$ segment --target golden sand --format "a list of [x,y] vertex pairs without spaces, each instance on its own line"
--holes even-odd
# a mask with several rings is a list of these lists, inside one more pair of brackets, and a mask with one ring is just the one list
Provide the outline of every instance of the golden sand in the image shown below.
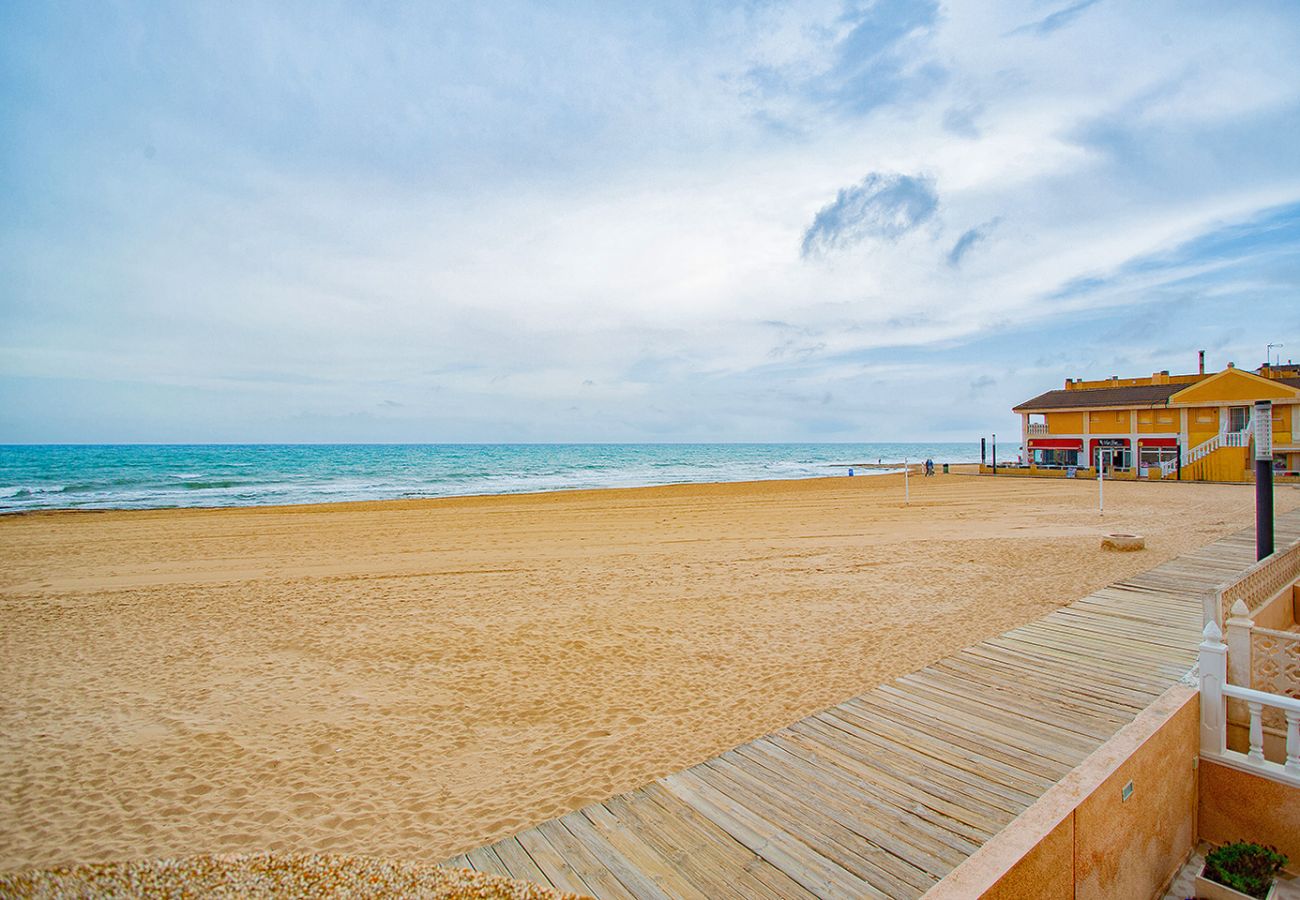
[[[1251,523],[1253,489],[1222,485],[1109,483],[1105,519],[1096,514],[1096,483],[951,476],[912,479],[912,505],[903,508],[901,477],[888,476],[269,509],[38,514],[0,519],[0,869],[202,853],[347,853],[432,862],[690,765]],[[1101,551],[1102,531],[1140,531],[1149,549],[1125,555]],[[1278,489],[1278,512],[1297,506],[1300,490]]]
[[72,898],[143,897],[191,898],[222,897],[259,898],[367,897],[382,898],[398,897],[425,900],[569,900],[580,896],[475,871],[352,856],[293,854],[214,855],[206,854],[186,858],[79,865],[0,874],[0,896],[65,900]]

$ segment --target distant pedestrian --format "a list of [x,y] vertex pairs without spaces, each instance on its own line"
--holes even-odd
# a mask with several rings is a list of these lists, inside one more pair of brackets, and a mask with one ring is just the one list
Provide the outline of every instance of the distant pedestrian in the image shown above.
[[928,477],[933,476],[934,472],[934,464],[932,458],[927,458],[925,462],[925,476]]

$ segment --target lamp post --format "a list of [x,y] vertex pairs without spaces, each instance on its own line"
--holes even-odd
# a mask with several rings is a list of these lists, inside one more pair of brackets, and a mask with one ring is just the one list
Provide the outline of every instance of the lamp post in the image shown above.
[[1274,552],[1273,468],[1271,422],[1272,418],[1272,401],[1257,401],[1254,406],[1255,477],[1256,487],[1256,546],[1257,560],[1261,560]]

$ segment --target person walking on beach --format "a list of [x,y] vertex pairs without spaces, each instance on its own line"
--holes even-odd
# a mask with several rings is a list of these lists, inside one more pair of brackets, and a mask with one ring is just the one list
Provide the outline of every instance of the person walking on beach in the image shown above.
[[925,462],[925,477],[931,477],[934,473],[934,464],[932,458],[927,458]]

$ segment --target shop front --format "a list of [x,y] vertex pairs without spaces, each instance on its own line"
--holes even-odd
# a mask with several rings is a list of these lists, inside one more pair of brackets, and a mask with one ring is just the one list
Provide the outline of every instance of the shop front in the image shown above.
[[1058,468],[1075,467],[1080,465],[1079,457],[1082,451],[1083,443],[1081,439],[1030,438],[1028,442],[1029,462],[1034,466],[1049,468]]
[[1178,456],[1178,439],[1174,437],[1158,437],[1154,438],[1138,438],[1138,454],[1139,476],[1147,477],[1147,470],[1152,467],[1158,468],[1163,464],[1173,464],[1177,462]]
[[1089,462],[1094,466],[1102,466],[1105,471],[1116,470],[1127,470],[1132,467],[1131,448],[1130,438],[1095,438],[1090,441],[1089,456]]

